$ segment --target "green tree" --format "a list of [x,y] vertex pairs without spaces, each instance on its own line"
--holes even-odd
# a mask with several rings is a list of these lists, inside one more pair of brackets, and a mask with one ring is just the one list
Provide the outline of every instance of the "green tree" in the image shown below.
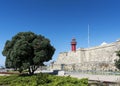
[[7,40],[2,53],[2,54],[7,57],[6,58],[5,64],[6,68],[14,68],[14,69],[19,71],[20,72],[21,72],[26,69],[28,69],[29,73],[30,74],[34,74],[34,72],[38,67],[43,65],[44,62],[51,60],[53,55],[55,51],[55,48],[50,44],[50,40],[41,35],[38,35],[32,32],[20,32],[17,34],[13,37],[12,36],[12,40]]
[[120,51],[116,51],[116,54],[119,58],[117,59],[115,59],[115,64],[116,68],[118,68],[120,70]]

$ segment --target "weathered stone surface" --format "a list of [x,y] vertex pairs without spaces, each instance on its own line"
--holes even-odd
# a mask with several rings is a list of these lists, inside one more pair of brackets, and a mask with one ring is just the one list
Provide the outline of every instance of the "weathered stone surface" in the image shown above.
[[66,73],[64,71],[58,71],[58,75],[62,76]]
[[[58,58],[56,62],[54,62],[53,67],[55,69],[61,69],[61,64],[65,64],[64,66],[64,68],[71,69],[73,69],[73,66],[70,66],[70,64],[74,64],[75,69],[80,69],[87,70],[91,69],[98,70],[114,70],[116,69],[114,65],[114,60],[118,58],[116,55],[115,51],[116,51],[120,50],[120,41],[116,41],[116,42],[108,44],[105,44],[105,43],[99,46],[88,48],[80,48],[75,51],[63,52],[58,55]],[[65,65],[69,65],[69,67],[65,66]]]

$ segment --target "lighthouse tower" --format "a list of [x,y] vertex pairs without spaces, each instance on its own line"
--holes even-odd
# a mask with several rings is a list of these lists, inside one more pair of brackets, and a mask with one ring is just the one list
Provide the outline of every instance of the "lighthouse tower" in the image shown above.
[[76,45],[77,43],[75,38],[73,38],[71,42],[71,51],[76,51]]

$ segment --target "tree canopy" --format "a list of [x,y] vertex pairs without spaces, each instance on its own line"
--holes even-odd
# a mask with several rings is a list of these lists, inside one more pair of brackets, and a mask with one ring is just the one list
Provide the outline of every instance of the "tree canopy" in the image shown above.
[[28,69],[30,74],[33,74],[36,69],[40,66],[43,65],[43,62],[51,60],[53,55],[55,51],[55,48],[50,44],[50,40],[41,35],[38,35],[32,32],[20,32],[17,34],[13,37],[12,36],[12,40],[7,40],[4,47],[2,54],[7,57],[6,58],[5,64],[6,68],[13,68],[19,71],[20,72],[21,72],[26,69]]

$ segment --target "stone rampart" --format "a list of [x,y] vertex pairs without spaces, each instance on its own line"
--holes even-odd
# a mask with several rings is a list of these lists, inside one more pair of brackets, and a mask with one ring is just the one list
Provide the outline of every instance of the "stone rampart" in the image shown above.
[[88,48],[82,48],[75,50],[77,51],[72,51],[60,53],[57,60],[54,64],[54,65],[59,64],[59,65],[62,64],[68,65],[69,64],[74,64],[78,65],[79,63],[79,67],[82,69],[86,69],[85,70],[89,68],[90,69],[94,69],[96,70],[97,68],[105,70],[111,70],[111,67],[114,71],[115,69],[114,64],[114,60],[118,58],[116,55],[116,52],[114,52],[120,50],[120,41],[118,41],[113,43],[107,44],[106,44],[94,47]]

